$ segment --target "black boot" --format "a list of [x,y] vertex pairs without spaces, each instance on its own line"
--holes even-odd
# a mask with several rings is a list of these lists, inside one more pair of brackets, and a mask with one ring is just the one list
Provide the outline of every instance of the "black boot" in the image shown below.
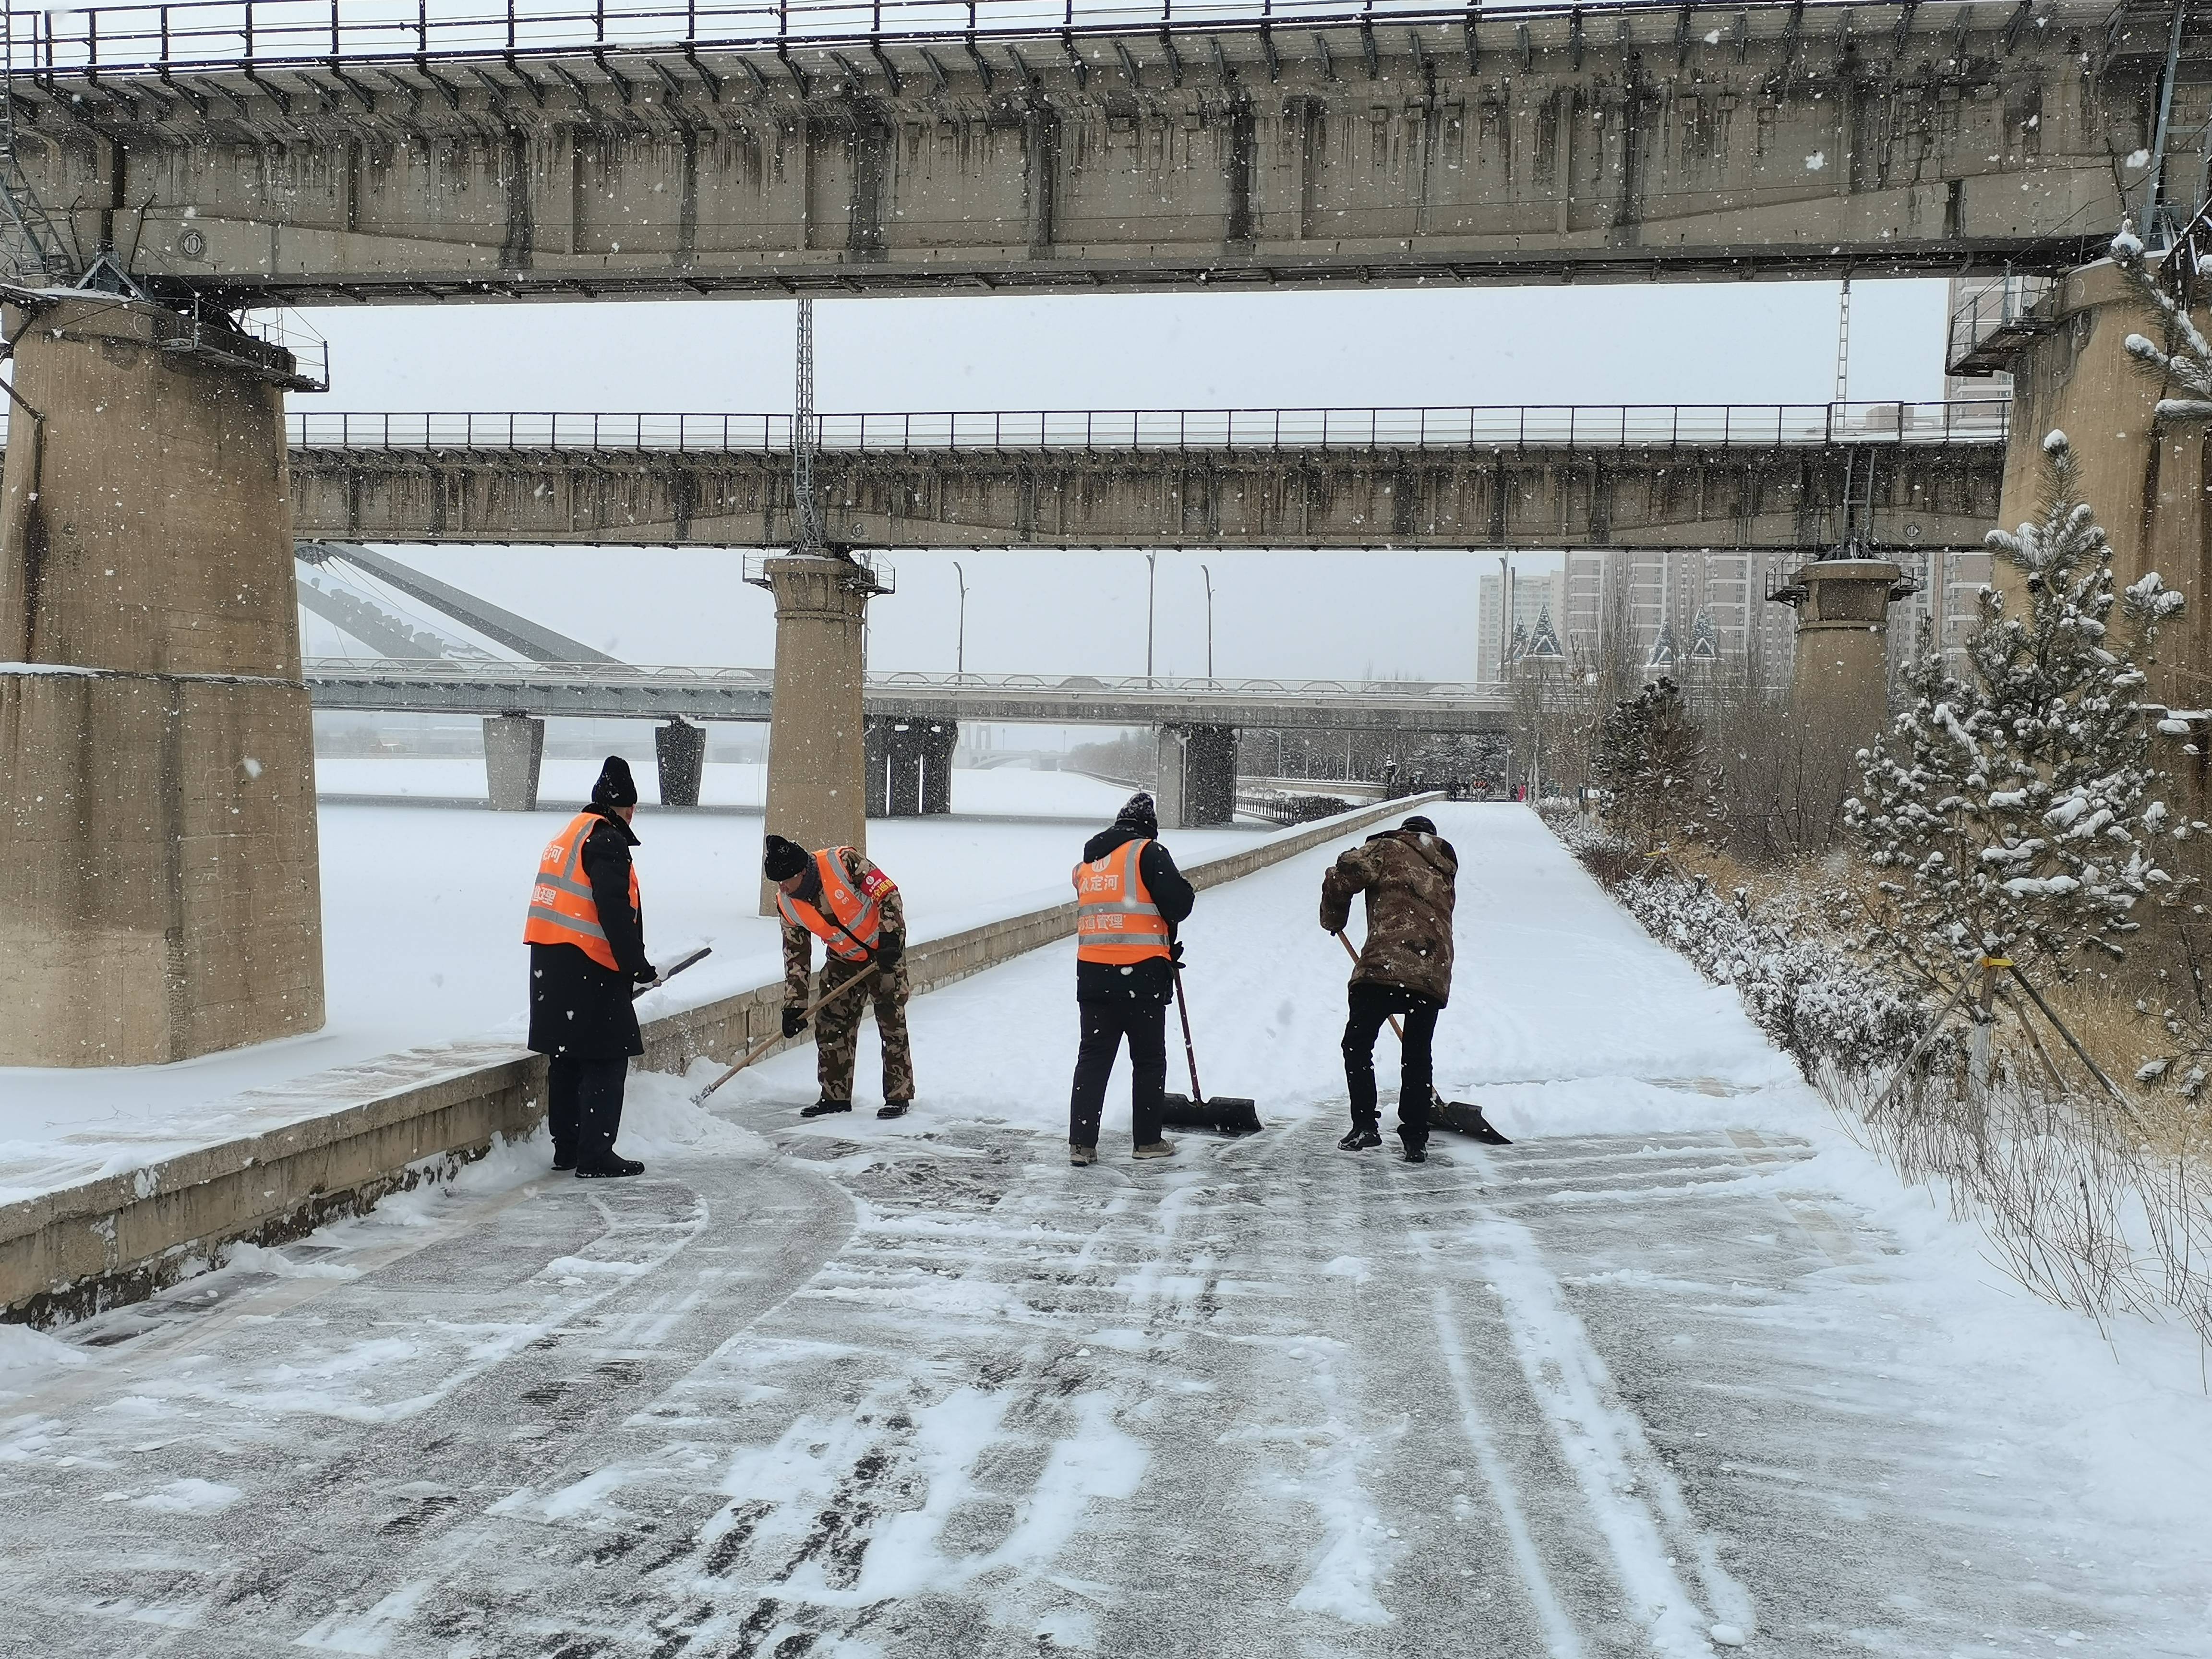
[[1408,1140],[1404,1142],[1403,1160],[1409,1164],[1423,1164],[1426,1162],[1425,1143]]
[[645,1167],[641,1162],[623,1158],[611,1152],[600,1160],[578,1165],[575,1173],[578,1179],[617,1178],[638,1176],[643,1172]]
[[823,1099],[802,1109],[800,1115],[804,1118],[812,1118],[832,1114],[848,1113],[853,1109],[849,1101]]
[[877,1111],[877,1117],[884,1120],[896,1119],[905,1115],[912,1103],[903,1100],[886,1101]]
[[1373,1126],[1356,1124],[1338,1143],[1339,1150],[1354,1152],[1372,1149],[1382,1145],[1378,1129]]
[[576,1166],[576,1157],[573,1149],[557,1146],[553,1150],[551,1169],[555,1171],[572,1171]]

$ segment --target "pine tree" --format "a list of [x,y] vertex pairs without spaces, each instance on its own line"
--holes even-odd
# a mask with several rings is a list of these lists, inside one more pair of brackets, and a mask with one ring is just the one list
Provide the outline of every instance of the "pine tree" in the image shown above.
[[[2125,351],[2147,370],[2180,386],[2186,396],[2160,399],[2154,409],[2158,420],[2176,422],[2212,422],[2212,347],[2185,308],[2160,286],[2148,269],[2144,246],[2127,222],[2110,246],[2110,256],[2132,289],[2158,321],[2163,343],[2130,334],[2124,342]],[[2185,257],[2179,248],[2167,258]],[[2212,276],[2200,264],[2199,274]]]
[[1634,696],[1619,701],[1601,724],[1593,763],[1594,775],[1609,796],[1604,815],[1614,829],[1632,837],[1647,852],[1656,851],[1676,832],[1693,839],[1711,828],[1717,811],[1713,778],[1705,759],[1703,732],[1691,716],[1678,684],[1663,676]]
[[2120,957],[2143,903],[2173,890],[2156,856],[2160,842],[2188,833],[2155,795],[2163,780],[2150,757],[2151,722],[2139,700],[2157,628],[2183,605],[2155,573],[2116,593],[2106,536],[2079,495],[2077,465],[2063,433],[2045,440],[2045,491],[2038,521],[1988,537],[1993,550],[2025,577],[2027,613],[2011,616],[2000,590],[1984,592],[1979,627],[1966,647],[1973,678],[1962,681],[1925,645],[1906,683],[1911,703],[1874,750],[1861,752],[1863,794],[1845,805],[1849,820],[1869,843],[1893,914],[1887,932],[1923,967],[1967,963],[1983,954],[2044,962],[2062,976],[2072,974],[2084,948]]

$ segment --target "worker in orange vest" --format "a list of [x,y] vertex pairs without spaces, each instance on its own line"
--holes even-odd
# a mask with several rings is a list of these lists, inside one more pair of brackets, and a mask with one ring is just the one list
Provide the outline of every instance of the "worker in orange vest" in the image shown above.
[[615,1153],[629,1060],[644,1051],[633,1001],[635,986],[655,981],[659,973],[644,954],[638,882],[629,850],[639,842],[630,825],[638,796],[629,767],[620,757],[608,757],[586,805],[544,848],[531,898],[524,937],[532,950],[529,1048],[550,1056],[548,1114],[555,1170],[574,1170],[579,1179],[635,1176],[645,1166]]
[[[882,1049],[884,1103],[877,1115],[895,1120],[908,1112],[915,1087],[904,1008],[910,991],[903,961],[907,929],[898,889],[890,878],[858,850],[846,846],[808,851],[786,838],[770,834],[764,841],[763,872],[777,886],[787,994],[781,1029],[787,1038],[805,1029],[812,940],[819,938],[824,945],[820,1005],[816,1013],[819,1098],[800,1114],[811,1117],[851,1111],[860,1022],[865,1004],[873,1003]],[[870,983],[836,996],[872,967]]]
[[1160,1133],[1165,1078],[1165,1013],[1174,994],[1174,967],[1182,959],[1175,930],[1194,908],[1194,892],[1158,836],[1157,811],[1152,795],[1139,791],[1124,804],[1112,826],[1090,839],[1073,872],[1078,908],[1078,988],[1081,1033],[1071,1097],[1069,1143],[1071,1164],[1095,1164],[1105,1092],[1121,1043],[1127,1041],[1132,1066],[1132,1122],[1135,1158],[1148,1159],[1172,1156],[1175,1146]]

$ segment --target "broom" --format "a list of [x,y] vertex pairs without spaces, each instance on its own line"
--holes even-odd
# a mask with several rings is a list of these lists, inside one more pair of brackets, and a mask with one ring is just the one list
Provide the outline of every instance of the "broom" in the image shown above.
[[[702,1104],[708,1097],[783,1041],[780,1034],[763,1040],[708,1085],[690,1097],[693,1105]],[[878,970],[872,963],[854,976],[834,989],[823,992],[802,1011],[801,1019],[811,1019],[823,1005],[860,986]]]
[[[1436,1122],[1488,1145],[1504,1146],[1513,1143],[1487,1121],[1479,1103],[1446,1101],[1431,1084],[1431,1115]],[[1356,963],[1359,955],[1341,931],[1335,935]],[[1389,1015],[1389,1023],[1403,1046],[1404,1030],[1396,1015]]]
[[1180,1015],[1191,1083],[1190,1097],[1170,1093],[1163,1097],[1162,1122],[1181,1127],[1211,1129],[1237,1136],[1256,1132],[1263,1127],[1257,1115],[1255,1099],[1224,1097],[1206,1097],[1202,1094],[1196,1069],[1195,1055],[1179,963],[1172,963],[1177,1009]]

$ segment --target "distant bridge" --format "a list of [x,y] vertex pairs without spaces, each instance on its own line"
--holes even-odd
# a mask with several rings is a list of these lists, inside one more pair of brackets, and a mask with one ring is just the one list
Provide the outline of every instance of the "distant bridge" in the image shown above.
[[[1724,6],[1628,0],[1457,6],[1323,0],[1068,1],[625,0],[355,9],[311,0],[143,2],[16,13],[10,84],[22,179],[75,249],[120,248],[156,294],[247,304],[1012,291],[1486,283],[2063,270],[2088,258],[2118,223],[2161,98],[2173,0],[1757,0]],[[2197,7],[2180,51],[2175,118],[2200,121],[2212,60],[2212,21]]]
[[[854,547],[1711,548],[1824,551],[1853,532],[1870,546],[1978,548],[1997,514],[2008,404],[1987,402],[896,413],[822,416],[816,477],[830,540]],[[526,543],[768,547],[793,539],[788,416],[409,412],[289,416],[295,525],[299,535],[394,543]]]
[[[1510,698],[1494,687],[1397,681],[1215,680],[899,672],[867,678],[864,702],[871,720],[1212,728],[1443,732],[1502,732],[1510,727]],[[769,718],[772,670],[636,666],[610,663],[552,664],[465,660],[406,661],[310,658],[303,667],[315,708],[331,710],[764,722]]]

